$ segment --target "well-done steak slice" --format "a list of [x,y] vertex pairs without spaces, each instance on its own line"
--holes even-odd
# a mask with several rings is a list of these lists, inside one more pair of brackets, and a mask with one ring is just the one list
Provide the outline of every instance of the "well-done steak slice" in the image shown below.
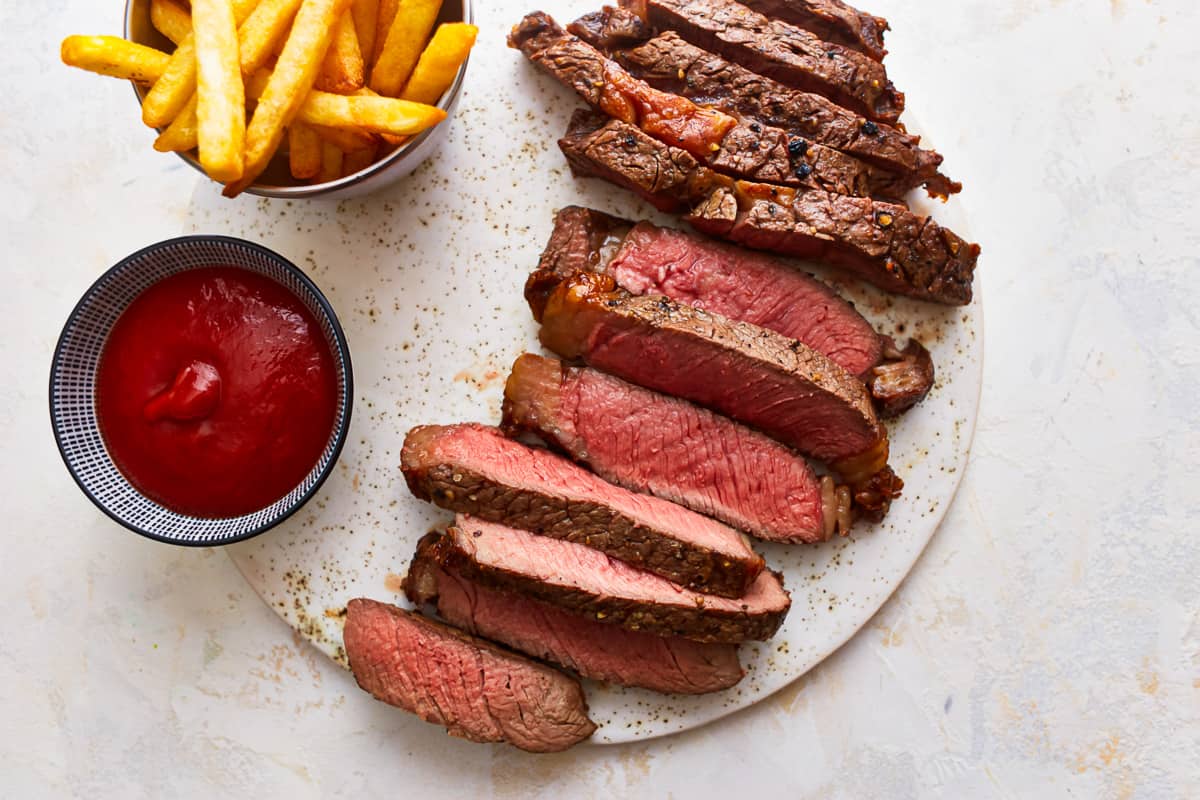
[[469,579],[452,567],[443,567],[432,554],[433,545],[442,535],[432,532],[420,541],[404,583],[407,596],[415,604],[435,603],[440,616],[460,629],[498,642],[526,654],[560,665],[591,679],[667,693],[700,694],[724,690],[738,683],[744,675],[735,645],[697,642],[674,636],[661,636],[605,624],[520,594],[499,591]]
[[[772,541],[813,543],[827,540],[836,531],[848,535],[853,512],[849,487],[834,488],[832,479],[827,478],[836,499],[827,508],[823,502],[822,483],[804,459],[771,438],[686,401],[653,392],[592,369],[573,368],[557,360],[526,354],[516,360],[505,388],[504,427],[515,432],[532,432],[612,483],[675,502],[722,521],[759,538]],[[845,511],[838,527],[836,492],[841,491]]]
[[743,598],[733,599],[700,594],[587,547],[472,518],[462,518],[433,545],[430,552],[439,563],[481,584],[530,597],[606,624],[649,633],[680,636],[697,641],[729,643],[769,639],[781,625],[791,603],[776,573],[764,570]]
[[863,53],[881,62],[887,53],[883,40],[884,32],[890,29],[888,21],[884,18],[865,13],[839,0],[738,0],[745,5],[768,17],[776,18],[811,31],[825,41],[841,44]]
[[842,45],[823,41],[812,33],[782,21],[770,19],[733,0],[621,0],[621,5],[632,10],[657,29],[675,30],[684,38],[705,49],[722,55],[756,72],[798,89],[821,94],[876,121],[896,123],[904,108],[904,95],[894,87],[881,63]]
[[799,192],[785,188],[732,180],[703,166],[687,153],[651,138],[634,126],[582,110],[576,113],[559,145],[577,175],[600,177],[635,191],[662,210],[682,212],[689,223],[702,232],[757,249],[823,261],[892,292],[952,305],[966,305],[971,299],[971,281],[980,250],[930,219],[902,206],[812,190]]
[[563,277],[582,269],[610,274],[624,290],[637,295],[664,295],[674,300],[764,327],[807,344],[866,381],[878,410],[889,416],[901,413],[922,400],[934,384],[934,366],[928,351],[913,339],[901,350],[890,337],[881,336],[856,310],[819,281],[767,255],[641,222],[636,224],[588,208],[569,206],[556,213],[554,228],[539,262],[539,269]]
[[818,145],[834,149],[901,176],[907,185],[924,185],[931,195],[944,197],[961,191],[962,186],[938,171],[944,159],[940,153],[919,147],[920,138],[883,123],[866,124],[862,117],[817,94],[793,89],[691,44],[671,30],[650,38],[651,30],[638,17],[625,9],[610,8],[585,15],[568,26],[569,30],[613,58],[632,75],[661,90],[687,97],[700,106],[716,107],[745,121],[782,130],[799,141],[794,148]]
[[579,682],[562,673],[420,615],[369,599],[354,599],[347,606],[343,644],[358,685],[381,701],[415,714],[423,720],[446,727],[451,735],[483,743],[505,742],[531,752],[560,752],[588,738],[597,727],[587,716],[587,705]]
[[535,273],[526,287],[534,317],[543,323],[539,334],[542,344],[567,360],[577,360],[652,390],[687,399],[756,428],[807,455],[826,462],[853,483],[886,467],[888,442],[885,429],[879,424],[864,384],[836,364],[804,344],[751,324],[731,320],[660,296],[636,297],[618,288],[612,277],[595,273],[577,273],[554,284],[553,279]]
[[563,29],[542,11],[528,14],[511,32],[508,43],[573,90],[596,109],[632,124],[664,142],[681,147],[718,172],[767,183],[821,189],[849,195],[878,197],[898,200],[919,183],[869,165],[853,157],[815,143],[796,144],[801,141],[787,132],[752,122],[747,125],[718,110],[699,107],[686,98],[663,92],[636,78],[592,46]]
[[675,504],[613,486],[561,456],[507,439],[497,429],[473,423],[451,426],[422,426],[409,431],[402,450],[402,468],[412,494],[448,509],[523,528],[543,535],[578,542],[697,590],[730,597],[741,597],[765,565],[741,532]]

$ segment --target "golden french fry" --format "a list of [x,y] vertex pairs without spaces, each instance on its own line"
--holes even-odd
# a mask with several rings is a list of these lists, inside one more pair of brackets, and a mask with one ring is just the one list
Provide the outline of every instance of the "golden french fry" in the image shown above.
[[172,0],[151,0],[150,11],[152,26],[177,46],[192,30],[190,12],[182,6]]
[[247,131],[245,172],[241,179],[226,186],[225,196],[237,196],[265,170],[282,139],[285,127],[292,122],[310,90],[332,38],[334,23],[349,6],[350,0],[304,0],[294,20],[291,31],[273,72],[260,98]]
[[400,0],[379,0],[379,10],[377,18],[377,26],[375,43],[370,60],[371,70],[378,60],[382,52],[388,32],[393,24],[398,12]]
[[364,63],[353,18],[348,8],[338,20],[335,26],[333,38],[314,84],[319,90],[349,95],[364,85]]
[[308,123],[322,140],[333,145],[344,153],[373,148],[376,144],[375,137],[370,133],[352,128],[333,127]]
[[471,51],[478,32],[478,27],[465,23],[447,23],[439,26],[421,56],[401,94],[402,99],[428,104],[435,104],[452,84],[460,67]]
[[446,115],[445,111],[432,106],[393,98],[362,96],[345,96],[312,91],[300,111],[300,118],[305,122],[336,127],[351,127],[376,133],[384,133],[395,136],[403,136],[416,134],[442,121]]
[[305,180],[313,178],[319,174],[322,164],[322,141],[312,128],[299,121],[294,121],[288,129],[289,163],[290,171],[293,177],[300,180]]
[[384,96],[395,97],[399,95],[425,47],[441,7],[441,0],[405,0],[388,31],[383,49],[371,72],[371,88]]
[[243,175],[246,120],[244,85],[240,65],[237,27],[231,0],[192,0],[194,45],[197,70],[197,108],[199,159],[206,172],[215,180],[225,183],[238,180]]
[[335,180],[341,177],[344,158],[343,152],[335,145],[327,141],[323,141],[321,149],[321,163],[316,182],[323,183]]
[[276,46],[282,42],[301,4],[301,0],[262,0],[239,28],[239,44],[242,74],[248,77],[264,65],[276,51]]
[[183,152],[188,151],[198,146],[197,96],[194,92],[187,104],[171,123],[156,139],[154,143],[154,149],[160,152]]
[[352,0],[351,11],[360,47],[360,52],[364,62],[364,77],[367,71],[367,63],[373,63],[375,44],[379,20],[380,0]]
[[[387,144],[397,147],[403,144],[411,137],[404,135],[396,135],[380,132],[379,137]],[[354,94],[361,96],[381,97],[382,96],[372,90],[368,87],[363,87]]]
[[370,148],[347,152],[344,156],[342,168],[342,177],[356,173],[368,167],[375,162],[378,151],[378,143]]
[[169,64],[170,56],[164,52],[128,41],[117,37],[74,35],[63,40],[61,47],[61,59],[65,64],[100,74],[147,84],[158,80]]
[[[194,36],[190,35],[183,38],[170,58],[170,62],[142,102],[143,122],[151,127],[159,128],[169,124],[180,112],[196,87],[196,68]],[[258,0],[232,0],[235,22],[240,25],[256,6]]]

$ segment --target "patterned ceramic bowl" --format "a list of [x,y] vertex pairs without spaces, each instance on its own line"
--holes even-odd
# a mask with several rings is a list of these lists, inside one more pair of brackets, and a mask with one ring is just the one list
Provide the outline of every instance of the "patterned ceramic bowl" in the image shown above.
[[[445,120],[415,136],[399,147],[392,150],[366,168],[337,180],[323,183],[310,183],[296,180],[290,176],[285,158],[276,157],[256,182],[246,189],[247,193],[260,196],[289,199],[311,198],[346,199],[376,191],[410,173],[436,151],[447,135],[461,91],[470,58],[461,66],[453,83],[436,105],[448,113]],[[150,14],[151,0],[126,0],[124,38],[169,52],[174,46],[152,26]],[[445,0],[437,22],[474,22],[472,0]],[[204,173],[194,152],[176,154],[200,173]],[[148,89],[134,84],[134,89],[140,104]]]
[[[353,393],[351,361],[347,342],[333,309],[315,284],[297,266],[262,246],[235,238],[203,235],[182,237],[154,244],[120,261],[93,284],[73,310],[64,327],[53,356],[50,379],[50,413],[55,439],[68,470],[88,498],[115,521],[148,538],[180,545],[215,546],[242,540],[266,531],[298,510],[319,488],[333,468],[342,449],[350,423]],[[113,324],[136,296],[163,278],[186,270],[224,264],[258,273],[283,285],[305,304],[319,324],[333,353],[338,394],[333,431],[317,463],[297,486],[269,506],[250,514],[228,518],[200,518],[179,514],[142,495],[117,469],[101,437],[95,406],[96,374],[102,350]]]

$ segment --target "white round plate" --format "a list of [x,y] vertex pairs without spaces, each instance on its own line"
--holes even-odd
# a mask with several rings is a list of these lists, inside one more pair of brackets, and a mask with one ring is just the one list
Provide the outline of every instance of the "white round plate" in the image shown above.
[[[409,496],[397,464],[404,433],[417,423],[498,422],[504,377],[513,360],[526,349],[537,351],[536,329],[522,296],[523,283],[549,234],[554,210],[569,204],[589,205],[621,216],[677,225],[620,189],[571,176],[555,143],[579,100],[503,44],[504,35],[530,6],[507,1],[480,3],[480,38],[470,66],[465,93],[440,153],[400,183],[368,197],[336,204],[318,201],[222,200],[210,183],[199,183],[188,213],[192,230],[239,235],[262,242],[306,269],[331,300],[349,338],[357,384],[352,429],[337,470],[307,507],[276,530],[227,550],[257,594],[319,649],[344,665],[340,619],[347,601],[359,595],[404,604],[398,586],[419,537],[451,516]],[[972,437],[981,383],[983,326],[979,299],[966,308],[949,308],[884,296],[870,288],[837,284],[884,332],[916,336],[932,351],[938,375],[937,385],[924,402],[892,426],[892,464],[907,486],[885,523],[820,547],[761,546],[770,566],[783,571],[794,605],[775,639],[740,648],[748,676],[732,691],[699,697],[670,696],[587,683],[596,744],[644,739],[692,728],[759,701],[805,673],[853,635],[896,589],[936,530],[958,486]],[[940,220],[966,237],[964,222],[954,202],[932,208]],[[555,3],[560,23],[599,5],[596,0]]]

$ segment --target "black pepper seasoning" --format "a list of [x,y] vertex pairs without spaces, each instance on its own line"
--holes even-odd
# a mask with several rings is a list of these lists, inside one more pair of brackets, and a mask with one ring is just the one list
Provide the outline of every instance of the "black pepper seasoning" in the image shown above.
[[876,135],[879,131],[878,125],[873,121],[868,120],[864,122],[860,130],[866,135],[872,136]]
[[803,163],[796,167],[794,173],[797,178],[804,179],[809,177],[813,171],[812,167],[808,163]]
[[794,158],[806,155],[809,147],[809,143],[805,139],[796,137],[790,140],[787,146],[789,155]]

